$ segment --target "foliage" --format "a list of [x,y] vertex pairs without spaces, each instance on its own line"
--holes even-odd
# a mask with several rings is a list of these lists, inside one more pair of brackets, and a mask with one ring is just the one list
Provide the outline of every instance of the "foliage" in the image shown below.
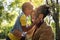
[[[21,7],[24,2],[32,2],[33,5],[34,5],[34,7],[37,7],[44,4],[46,2],[44,0],[13,0],[13,1],[7,3],[7,0],[2,0],[0,1],[0,38],[5,38],[9,32],[11,30],[15,22],[15,20],[18,15],[18,13],[20,13],[20,10],[19,9],[21,9],[22,10]],[[55,23],[51,23],[51,26],[52,26],[53,30],[55,32]],[[49,1],[50,7],[53,4]],[[46,20],[47,23],[49,23],[48,17]],[[4,20],[6,21],[6,23],[4,23]],[[18,8],[18,11],[17,8]],[[7,23],[7,24],[6,23]]]

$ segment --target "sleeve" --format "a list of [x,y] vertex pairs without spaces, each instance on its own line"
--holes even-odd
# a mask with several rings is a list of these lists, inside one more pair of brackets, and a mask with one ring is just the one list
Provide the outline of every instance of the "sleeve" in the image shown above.
[[48,28],[44,30],[40,35],[39,40],[54,40],[54,35],[51,29],[52,28]]

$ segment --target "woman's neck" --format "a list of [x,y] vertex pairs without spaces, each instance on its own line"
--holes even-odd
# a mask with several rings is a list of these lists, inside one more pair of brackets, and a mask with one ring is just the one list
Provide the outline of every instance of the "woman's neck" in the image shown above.
[[44,20],[41,21],[37,24],[35,25],[39,28],[41,25],[42,24],[44,23]]

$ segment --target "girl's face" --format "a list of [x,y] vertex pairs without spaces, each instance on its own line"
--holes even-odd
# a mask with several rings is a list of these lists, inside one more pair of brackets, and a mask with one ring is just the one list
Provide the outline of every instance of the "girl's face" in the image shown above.
[[33,9],[27,8],[25,8],[24,12],[26,16],[28,16],[32,13]]
[[35,16],[36,18],[35,13],[34,10],[31,14],[33,24],[35,21]]

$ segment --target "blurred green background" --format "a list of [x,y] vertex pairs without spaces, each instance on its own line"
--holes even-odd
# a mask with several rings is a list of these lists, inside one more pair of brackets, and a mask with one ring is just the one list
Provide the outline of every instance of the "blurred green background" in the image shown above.
[[[55,19],[53,20],[53,18],[56,18],[57,16],[54,16],[54,13],[57,12],[57,9],[59,9],[58,11],[59,11],[58,15],[59,13],[58,20],[59,20],[58,22],[60,23],[60,19],[59,18],[60,18],[60,1],[59,1],[59,4],[56,3],[56,0],[53,0],[53,3],[52,0],[49,0],[47,1],[47,0],[0,0],[0,39],[4,39],[7,35],[9,32],[12,29],[18,15],[20,15],[21,14],[21,7],[24,2],[32,2],[33,5],[34,5],[35,8],[44,4],[48,4],[49,6],[51,6],[51,10],[50,11],[51,11],[51,15],[46,17],[45,20],[47,22],[47,24],[50,24],[55,36],[56,39],[56,21],[55,20],[57,20],[57,19]],[[52,9],[53,5],[56,5],[54,6],[56,8]],[[58,8],[56,7],[59,6]],[[51,16],[52,15],[52,16]],[[60,25],[59,26],[60,26]]]

